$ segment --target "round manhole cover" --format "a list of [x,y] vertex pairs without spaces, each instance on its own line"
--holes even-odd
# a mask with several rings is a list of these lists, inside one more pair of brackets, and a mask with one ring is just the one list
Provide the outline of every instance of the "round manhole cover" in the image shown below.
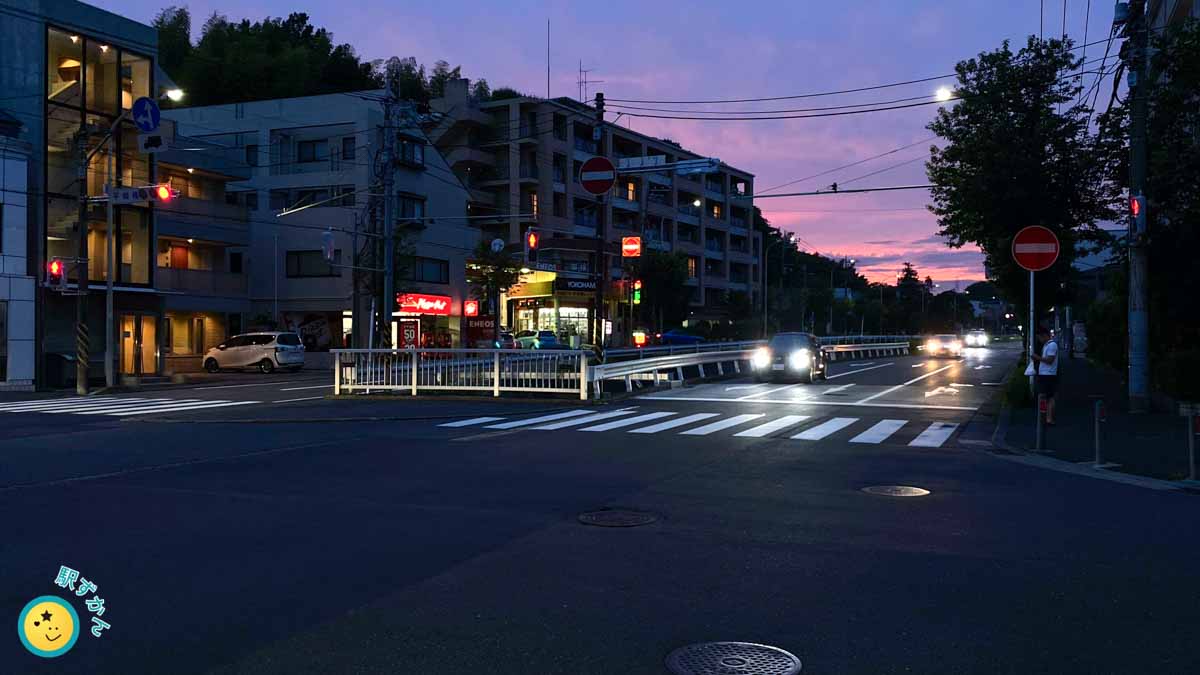
[[690,645],[676,649],[667,656],[666,665],[673,675],[795,675],[801,671],[802,665],[798,657],[784,650],[772,646],[741,642],[710,642]]
[[658,517],[649,513],[629,510],[613,509],[608,509],[580,514],[577,520],[586,525],[605,527],[633,527],[645,525],[655,522]]
[[922,488],[910,486],[904,486],[891,485],[887,486],[872,486],[863,488],[862,491],[871,494],[894,497],[916,497],[930,495],[930,491]]

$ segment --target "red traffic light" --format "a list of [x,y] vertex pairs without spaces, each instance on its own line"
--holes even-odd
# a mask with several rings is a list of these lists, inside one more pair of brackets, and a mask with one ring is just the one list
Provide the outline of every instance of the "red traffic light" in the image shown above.
[[48,266],[49,274],[53,277],[57,277],[62,275],[62,264],[60,260],[55,259],[50,262]]
[[529,231],[526,236],[526,240],[529,250],[537,249],[539,241],[539,235],[533,231]]
[[642,288],[642,280],[638,279],[636,279],[633,283],[633,289],[636,290],[641,290]]
[[1139,216],[1141,212],[1141,202],[1140,197],[1135,196],[1130,198],[1130,208],[1131,214],[1135,217]]
[[169,201],[172,197],[171,190],[168,185],[158,185],[155,190],[157,199],[164,202]]

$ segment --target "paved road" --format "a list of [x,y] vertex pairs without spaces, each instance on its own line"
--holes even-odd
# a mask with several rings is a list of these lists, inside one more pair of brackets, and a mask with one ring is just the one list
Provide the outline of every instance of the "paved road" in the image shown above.
[[[654,393],[599,407],[504,401],[309,401],[269,404],[287,397],[282,384],[228,389],[216,398],[258,404],[127,416],[0,412],[0,425],[17,419],[21,433],[0,438],[0,558],[4,563],[0,615],[14,616],[32,596],[55,593],[58,567],[67,564],[98,584],[112,628],[98,639],[85,632],[71,653],[50,662],[30,656],[14,638],[0,641],[0,662],[18,672],[663,673],[663,658],[674,647],[704,640],[741,640],[778,645],[801,656],[809,673],[1058,673],[1197,672],[1195,574],[1200,565],[1195,496],[1146,490],[1011,463],[966,444],[990,389],[1016,354],[999,349],[957,361],[896,358],[837,365],[829,382],[812,386],[762,385],[743,379]],[[648,511],[660,519],[644,528],[614,529],[581,526],[576,514],[608,506]],[[929,496],[900,499],[865,494],[862,487],[895,484],[923,487]],[[365,413],[376,421],[310,423]],[[234,423],[267,416],[281,423]]]

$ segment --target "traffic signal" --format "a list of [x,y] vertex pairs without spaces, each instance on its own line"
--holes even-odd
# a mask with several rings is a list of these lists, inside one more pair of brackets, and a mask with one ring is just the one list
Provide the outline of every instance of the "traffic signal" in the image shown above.
[[65,264],[63,260],[59,258],[51,258],[47,265],[46,274],[46,285],[52,288],[61,290],[66,287]]
[[632,293],[632,304],[637,305],[641,303],[642,280],[638,279],[633,280]]
[[536,230],[531,229],[525,234],[524,241],[524,253],[526,264],[535,264],[538,260],[538,250],[540,242],[540,236]]
[[1144,233],[1146,229],[1146,205],[1144,195],[1138,194],[1130,196],[1130,204],[1131,226],[1134,233],[1139,234]]

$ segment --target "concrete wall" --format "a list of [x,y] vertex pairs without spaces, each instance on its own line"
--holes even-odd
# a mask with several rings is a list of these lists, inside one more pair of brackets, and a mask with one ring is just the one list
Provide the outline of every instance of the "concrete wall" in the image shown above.
[[29,156],[31,151],[29,144],[0,136],[0,267],[0,303],[5,304],[3,322],[6,326],[6,335],[0,336],[6,343],[7,357],[4,370],[6,375],[0,378],[0,389],[33,389],[35,353],[35,279],[27,274],[27,217]]

